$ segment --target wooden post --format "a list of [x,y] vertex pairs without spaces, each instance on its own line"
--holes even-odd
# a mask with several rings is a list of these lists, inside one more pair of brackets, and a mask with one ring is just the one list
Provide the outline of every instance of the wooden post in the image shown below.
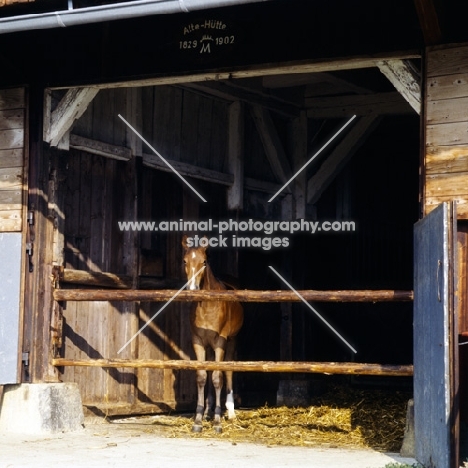
[[30,121],[36,124],[31,127],[30,138],[30,165],[28,210],[34,213],[33,225],[29,226],[29,241],[33,246],[33,253],[29,267],[26,274],[25,287],[25,304],[23,352],[29,353],[29,360],[28,373],[24,375],[25,381],[36,382],[58,382],[58,371],[51,363],[51,325],[54,300],[53,295],[53,285],[51,281],[52,271],[52,251],[54,227],[54,223],[49,211],[47,201],[50,175],[55,176],[50,172],[50,154],[43,150],[43,135],[42,126],[44,89],[40,86],[30,88]]
[[[289,302],[280,304],[281,315],[280,336],[280,357],[282,361],[292,360],[293,327],[292,324],[292,304]],[[292,219],[293,211],[293,198],[291,194],[287,194],[281,201],[281,219],[290,221]],[[290,252],[282,254],[282,260],[281,264],[282,268],[282,274],[290,278],[292,271],[292,260]]]
[[[292,121],[290,125],[289,136],[290,155],[292,155],[293,167],[293,172],[295,173],[304,166],[307,161],[307,141],[308,124],[306,112],[301,112],[300,116]],[[294,219],[302,219],[306,218],[306,206],[307,202],[306,198],[307,182],[306,172],[305,170],[294,178],[293,192],[294,194]]]
[[244,168],[244,106],[240,101],[236,101],[229,106],[228,154],[229,171],[234,177],[234,182],[228,189],[227,195],[228,201],[228,210],[243,210],[243,204]]
[[[139,208],[142,202],[142,157],[134,157],[126,163],[126,173],[121,175],[121,179],[126,190],[124,202],[124,219],[130,221],[137,221],[139,216]],[[138,287],[140,247],[140,234],[136,231],[129,231],[123,233],[123,259],[122,263],[125,272],[131,279],[132,288]],[[126,301],[119,308],[122,314],[128,314],[128,330],[122,331],[121,338],[126,340],[135,334],[139,328],[139,323],[140,305],[139,301]],[[131,341],[128,350],[124,350],[123,356],[128,356],[132,359],[136,359],[139,355],[139,339]],[[134,402],[138,400],[138,393],[136,371],[132,377],[134,383],[131,387],[131,395],[129,398]],[[138,146],[137,142],[133,142],[134,147],[133,152]],[[136,113],[136,108],[132,110]]]
[[64,266],[64,248],[65,212],[64,205],[65,197],[64,182],[67,176],[68,153],[63,152],[50,147],[49,151],[51,163],[51,171],[49,179],[48,215],[53,224],[52,264],[58,266]]

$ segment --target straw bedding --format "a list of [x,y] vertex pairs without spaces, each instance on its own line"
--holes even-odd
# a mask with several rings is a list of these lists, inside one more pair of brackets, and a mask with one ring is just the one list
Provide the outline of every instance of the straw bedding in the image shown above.
[[315,398],[309,407],[264,407],[257,409],[244,409],[236,410],[237,420],[223,420],[223,434],[215,434],[210,421],[204,421],[204,428],[201,434],[192,433],[193,416],[158,416],[153,418],[150,425],[146,427],[146,432],[161,432],[170,437],[215,438],[236,442],[244,442],[248,441],[270,445],[310,446],[370,448],[382,451],[399,451],[404,435],[407,402],[411,395],[405,392],[351,390],[344,388],[335,388],[320,397]]

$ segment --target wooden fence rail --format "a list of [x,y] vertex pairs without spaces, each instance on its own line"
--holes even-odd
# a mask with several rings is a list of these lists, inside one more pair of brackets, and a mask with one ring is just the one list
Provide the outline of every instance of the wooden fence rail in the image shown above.
[[405,377],[413,375],[413,365],[390,365],[341,362],[290,362],[252,361],[248,362],[228,361],[221,362],[207,361],[202,362],[186,360],[152,360],[144,359],[136,360],[114,359],[87,359],[81,360],[61,358],[56,358],[51,361],[54,366],[76,366],[110,368],[153,368],[160,369],[193,370],[201,369],[209,371],[216,370],[242,372],[277,372],[300,373],[314,373],[381,376],[394,376]]
[[[235,290],[213,291],[199,290],[195,291],[183,290],[174,298],[178,291],[169,289],[159,290],[147,290],[133,289],[129,290],[99,289],[55,289],[53,294],[56,301],[134,301],[153,302],[173,300],[178,301],[218,301],[265,302],[298,302],[302,300],[292,290],[273,290],[269,291],[251,290]],[[306,290],[297,291],[306,301],[325,302],[405,302],[413,300],[413,291],[391,290],[334,290],[328,291]]]
[[[203,362],[186,360],[110,359],[80,359],[54,358],[51,365],[58,367],[64,366],[114,368],[147,368],[185,370],[229,370],[237,372],[269,372],[314,373],[355,375],[392,376],[406,377],[413,375],[413,365],[391,365],[360,363],[317,362],[288,362],[254,361],[245,362],[229,361],[220,362],[208,361]],[[185,290],[181,291],[168,289],[160,290],[118,289],[55,289],[53,293],[55,301],[130,301],[159,302],[171,300],[180,301],[221,301],[264,302],[298,302],[302,299],[292,290],[261,291],[257,290],[195,291]],[[404,302],[413,300],[413,291],[389,290],[338,290],[328,291],[302,290],[297,292],[307,301],[326,302]]]

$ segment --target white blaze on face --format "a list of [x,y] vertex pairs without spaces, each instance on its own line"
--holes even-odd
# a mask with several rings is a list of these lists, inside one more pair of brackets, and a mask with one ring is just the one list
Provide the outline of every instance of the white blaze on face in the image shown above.
[[189,281],[189,290],[194,290],[198,289],[196,284],[195,281],[195,268],[193,267],[192,266],[191,271],[192,269],[191,274]]
[[[200,288],[198,284],[196,282],[196,277],[197,277],[202,274],[201,273],[205,266],[201,266],[203,267],[197,271],[196,267],[190,266],[186,264],[186,270],[188,278],[188,282],[187,289],[192,290],[199,290]],[[196,258],[196,254],[197,253],[193,252],[191,254],[191,258],[194,259]]]

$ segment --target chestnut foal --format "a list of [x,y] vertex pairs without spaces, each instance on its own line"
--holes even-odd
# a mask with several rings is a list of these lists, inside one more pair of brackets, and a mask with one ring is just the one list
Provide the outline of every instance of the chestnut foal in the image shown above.
[[[243,324],[243,308],[239,302],[205,302],[201,301],[194,304],[190,317],[193,347],[198,361],[206,361],[206,349],[209,347],[213,349],[215,356],[215,361],[232,360],[235,348],[235,337]],[[182,240],[184,251],[183,259],[188,282],[188,290],[223,290],[227,289],[225,285],[215,277],[207,261],[206,247],[188,247],[186,235]],[[198,396],[195,420],[193,427],[193,432],[201,432],[205,401],[204,390],[208,373],[204,370],[197,370],[197,378]],[[216,396],[214,422],[214,428],[216,432],[222,432],[221,421],[221,392],[223,384],[223,371],[213,371],[212,380]],[[235,418],[232,379],[233,371],[226,371],[226,389],[227,393],[226,406],[229,419]],[[208,246],[208,239],[204,238]]]

